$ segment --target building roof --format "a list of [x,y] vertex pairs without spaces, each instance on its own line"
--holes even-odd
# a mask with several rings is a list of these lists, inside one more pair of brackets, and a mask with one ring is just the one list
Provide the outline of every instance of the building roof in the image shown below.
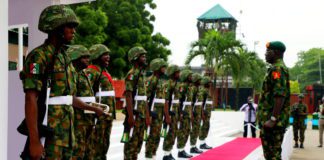
[[236,21],[236,19],[228,12],[219,4],[217,4],[199,17],[198,18],[199,21],[214,21],[222,19],[224,20],[231,19]]

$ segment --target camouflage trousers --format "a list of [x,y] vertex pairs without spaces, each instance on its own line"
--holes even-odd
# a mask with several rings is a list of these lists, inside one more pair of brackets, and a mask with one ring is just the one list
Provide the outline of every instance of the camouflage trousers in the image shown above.
[[112,126],[113,121],[112,121],[111,117],[104,116],[100,116],[102,117],[99,117],[95,126],[92,132],[91,137],[90,147],[89,154],[88,153],[85,159],[98,160],[107,160],[106,155],[108,151],[110,144],[110,138]]
[[165,151],[171,151],[175,143],[175,140],[177,136],[178,130],[178,120],[176,116],[172,116],[171,119],[171,123],[169,128],[169,132],[168,130],[166,137],[164,138],[163,149]]
[[163,113],[163,106],[160,107],[156,107],[155,110],[156,114],[157,112],[157,117],[152,119],[152,122],[150,128],[150,132],[146,143],[146,147],[145,156],[148,158],[152,158],[154,154],[155,155],[158,148],[160,140],[160,132],[162,127],[163,119],[162,121]]
[[261,128],[260,132],[260,136],[262,143],[263,150],[265,159],[268,160],[281,160],[281,154],[282,150],[281,146],[283,139],[285,131],[286,130],[282,128],[278,128],[268,129]]
[[203,123],[200,129],[199,136],[199,140],[203,141],[204,140],[206,139],[210,128],[210,116],[205,115],[205,120],[203,120]]
[[90,145],[88,145],[90,142],[90,137],[93,127],[93,125],[76,125],[75,129],[74,131],[76,140],[76,144],[73,149],[73,160],[79,160],[86,159],[85,155],[90,149]]
[[304,133],[305,135],[306,125],[304,124],[304,120],[300,120],[298,121],[293,123],[293,127],[294,139],[295,142],[298,142],[299,139],[300,143],[303,143],[305,138],[305,137]]
[[133,129],[133,133],[131,137],[130,138],[129,142],[124,144],[124,160],[137,160],[137,157],[140,152],[142,147],[144,134],[145,126],[145,118],[141,118],[137,117],[135,120],[135,124]]
[[49,143],[45,144],[46,158],[46,160],[72,160],[73,152],[73,151],[72,147],[68,147],[60,146],[53,144],[47,144]]
[[192,123],[192,128],[190,132],[190,144],[191,146],[195,146],[196,145],[200,130],[201,124],[201,116],[199,116],[195,115],[194,118],[194,119]]
[[190,117],[186,116],[185,115],[182,119],[182,121],[180,123],[180,128],[178,132],[177,143],[177,148],[180,149],[184,148],[188,140],[191,129],[191,121]]

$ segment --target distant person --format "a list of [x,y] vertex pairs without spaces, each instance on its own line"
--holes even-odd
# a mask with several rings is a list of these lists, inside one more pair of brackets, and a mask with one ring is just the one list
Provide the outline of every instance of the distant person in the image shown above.
[[256,118],[256,114],[257,104],[253,103],[253,100],[251,96],[250,95],[247,99],[248,102],[245,105],[244,103],[240,109],[240,111],[246,112],[245,113],[244,126],[244,130],[243,137],[247,137],[248,131],[248,124],[250,124],[251,131],[252,133],[252,137],[255,138],[256,136],[256,130],[255,126]]
[[323,144],[323,139],[324,123],[324,105],[323,107],[324,100],[324,96],[322,99],[322,104],[319,105],[319,143],[320,143],[318,147],[322,148]]
[[[303,100],[304,96],[301,94],[297,97],[299,97],[299,99],[298,103],[294,104],[292,107],[292,109],[291,114],[294,119],[293,124],[293,128],[295,145],[294,148],[299,148],[297,147],[304,148],[303,143],[305,138],[304,134],[305,134],[306,127],[305,120],[307,118],[308,110],[307,106],[304,103],[303,105]],[[300,142],[300,147],[298,144],[298,138]]]
[[280,160],[281,158],[281,154],[282,150],[281,146],[286,128],[289,126],[290,97],[289,76],[288,69],[284,63],[283,60],[284,53],[286,49],[285,45],[281,42],[277,41],[273,41],[266,44],[267,49],[265,56],[266,61],[271,65],[268,69],[262,88],[262,92],[258,108],[257,116],[258,124],[260,128],[260,136],[262,143],[263,148],[264,156],[266,160],[273,160],[271,159]]

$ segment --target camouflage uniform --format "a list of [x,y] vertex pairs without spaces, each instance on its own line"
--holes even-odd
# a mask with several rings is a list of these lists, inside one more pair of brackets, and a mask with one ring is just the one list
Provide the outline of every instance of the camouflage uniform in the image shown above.
[[298,140],[298,131],[299,133],[299,140],[301,144],[303,144],[305,136],[304,135],[306,128],[305,119],[307,119],[307,116],[303,115],[299,115],[299,113],[308,113],[308,110],[306,105],[302,103],[298,103],[292,106],[292,113],[291,113],[294,119],[293,121],[293,125],[294,139],[297,144]]
[[199,135],[201,122],[202,116],[202,104],[204,97],[203,98],[203,93],[202,91],[203,87],[199,86],[200,87],[194,86],[193,91],[193,96],[195,96],[197,97],[193,99],[197,99],[195,105],[194,103],[193,114],[194,118],[193,119],[192,125],[192,129],[190,133],[190,144],[193,148],[195,146]]
[[[89,151],[89,139],[94,123],[94,115],[90,114],[85,114],[83,110],[76,108],[74,108],[74,119],[75,131],[76,145],[73,150],[73,159],[84,159],[85,154],[88,149]],[[94,95],[90,82],[87,76],[84,71],[85,70],[77,70],[78,73],[77,78],[77,91],[76,96],[78,96],[82,100],[85,102],[90,102],[92,101],[87,100],[83,100],[82,98],[92,98],[94,99]],[[67,51],[67,55],[70,57],[71,61],[77,60],[83,56],[90,56],[89,51],[83,46],[79,45],[75,45],[70,47]],[[93,102],[95,102],[93,99],[92,103]]]
[[181,95],[183,103],[183,106],[180,106],[185,110],[182,110],[182,114],[180,123],[180,127],[178,133],[177,148],[179,149],[183,149],[185,146],[188,140],[191,129],[191,123],[192,115],[193,95],[194,89],[195,87],[191,84],[183,81],[186,81],[182,79],[181,87],[182,89]]
[[[263,149],[265,158],[268,160],[272,159],[275,160],[281,159],[281,146],[286,127],[289,125],[289,107],[290,99],[289,76],[288,70],[287,68],[281,59],[280,59],[270,67],[263,83],[261,97],[258,108],[257,117],[258,124],[261,128],[260,135],[262,142]],[[266,121],[270,120],[275,104],[275,96],[279,96],[284,97],[284,104],[282,108],[281,113],[277,118],[276,124],[274,128],[270,129],[266,129],[262,126]]]
[[[94,93],[95,91],[96,101],[99,103],[105,104],[109,106],[109,114],[114,113],[115,106],[114,89],[112,83],[112,79],[106,68],[96,64],[94,64],[89,66],[85,71],[91,83]],[[89,155],[90,159],[101,160],[106,159],[106,155],[108,151],[110,143],[110,138],[113,120],[113,117],[109,115],[103,115],[98,118],[91,136],[91,141],[90,146],[91,149]],[[97,44],[92,46],[89,50],[91,54],[91,58],[92,62],[97,59],[102,55],[106,53],[110,54],[110,50],[105,46],[101,44]],[[100,91],[99,87],[101,89],[101,93]]]
[[[130,138],[129,142],[125,143],[124,146],[124,158],[125,160],[132,159],[137,159],[137,155],[139,154],[142,147],[144,135],[144,133],[146,126],[145,122],[146,114],[147,101],[142,100],[138,100],[137,103],[137,108],[132,108],[135,110],[134,115],[136,115],[135,122],[132,135]],[[125,79],[126,91],[129,91],[133,93],[134,89],[137,88],[137,92],[137,96],[146,96],[145,75],[145,70],[142,70],[138,68],[133,67],[127,74]],[[139,47],[133,47],[129,52],[129,61],[132,62],[136,59],[142,54],[145,54],[146,52],[143,48]],[[125,124],[127,123],[127,119],[128,117],[126,115],[125,120]],[[135,81],[138,80],[137,83],[137,87],[135,85]]]
[[[156,103],[154,99],[151,107],[154,107],[153,112],[158,116],[156,117],[152,117],[152,122],[150,127],[150,131],[146,144],[146,149],[145,156],[148,158],[152,158],[154,154],[155,156],[159,145],[160,139],[160,133],[162,126],[164,111],[164,107],[165,101],[163,104],[163,99],[164,101],[165,99],[163,84],[164,86],[164,81],[161,74],[160,77],[153,75],[149,77],[146,83],[147,85],[147,95],[156,99],[162,100],[162,101]],[[163,59],[154,59],[151,63],[151,70],[155,71],[161,69],[162,67],[166,67],[166,61],[165,63]],[[153,93],[153,90],[155,90],[155,93]]]
[[[200,129],[199,138],[202,141],[204,141],[207,137],[209,131],[210,125],[211,112],[213,108],[212,103],[212,98],[209,93],[209,88],[203,87],[200,89],[199,99],[206,97],[206,101],[202,103],[206,104],[205,105],[203,109],[203,113],[205,117],[205,120],[204,118],[203,123]],[[209,79],[208,80],[209,82]]]
[[[71,101],[61,104],[52,101],[52,97],[63,96],[71,96],[76,94],[76,84],[77,74],[69,58],[65,53],[66,47],[56,48],[46,40],[44,44],[36,48],[29,53],[26,59],[23,70],[21,73],[21,79],[23,83],[24,91],[31,90],[35,90],[39,92],[39,94],[46,94],[47,83],[50,82],[49,87],[51,88],[49,97],[51,102],[48,107],[47,118],[47,125],[55,130],[52,138],[46,138],[45,145],[46,159],[71,159],[72,155],[72,148],[75,144],[74,127],[73,120],[74,122],[74,113],[72,103],[72,97],[69,98]],[[78,21],[73,11],[69,8],[63,5],[53,5],[55,6],[50,6],[43,10],[40,17],[38,29],[44,32],[48,33],[61,26],[68,23],[77,25]]]
[[[171,101],[172,106],[168,106],[172,108],[169,108],[169,110],[173,112],[170,114],[171,118],[171,122],[169,126],[169,129],[165,137],[164,138],[163,146],[163,150],[169,152],[172,150],[174,143],[175,145],[175,140],[177,136],[178,127],[179,113],[179,106],[180,108],[179,102],[175,102],[179,100],[181,96],[181,92],[183,91],[179,82],[172,79],[169,79],[165,85],[165,97],[166,101]],[[171,70],[172,67],[175,68],[172,74],[176,71],[180,71],[179,70],[178,66],[174,65],[170,66],[167,70]]]

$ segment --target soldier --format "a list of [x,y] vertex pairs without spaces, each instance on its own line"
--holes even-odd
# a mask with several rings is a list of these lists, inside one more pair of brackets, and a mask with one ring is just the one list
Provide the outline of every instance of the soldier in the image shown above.
[[191,128],[191,122],[193,118],[192,112],[193,98],[193,92],[191,84],[193,76],[192,77],[192,72],[188,70],[183,70],[181,73],[180,77],[182,82],[181,84],[181,88],[180,93],[181,91],[181,97],[180,102],[181,100],[180,110],[181,114],[180,121],[180,126],[178,134],[179,133],[180,133],[177,138],[178,138],[177,143],[178,153],[178,157],[181,158],[190,158],[193,156],[189,154],[184,150],[184,148],[188,140]]
[[289,125],[289,107],[290,99],[289,76],[288,69],[285,65],[283,61],[283,56],[286,48],[283,43],[278,41],[267,43],[267,48],[265,56],[266,56],[266,61],[271,64],[267,74],[263,83],[262,91],[260,100],[258,108],[257,117],[258,124],[260,128],[260,137],[261,137],[264,155],[266,160],[277,160],[281,159],[281,146],[286,127]]
[[165,117],[164,128],[165,132],[167,132],[165,137],[164,138],[163,149],[165,153],[163,159],[164,160],[174,160],[174,158],[171,153],[174,143],[175,145],[175,140],[177,136],[178,129],[179,111],[180,104],[179,103],[180,96],[182,89],[179,82],[178,83],[180,76],[180,70],[178,66],[176,65],[172,65],[168,67],[167,72],[169,79],[165,85],[165,104],[164,111]]
[[211,85],[211,81],[209,77],[206,76],[202,78],[201,83],[202,87],[200,88],[199,97],[199,101],[202,101],[203,106],[202,111],[203,116],[202,117],[202,125],[200,129],[199,138],[199,139],[201,142],[200,149],[209,149],[213,148],[207,145],[205,140],[207,137],[209,130],[210,126],[210,122],[211,112],[213,108],[212,103],[212,99],[209,93],[209,90]]
[[163,87],[164,81],[163,77],[165,73],[167,65],[167,64],[163,59],[159,58],[158,58],[151,61],[150,66],[151,71],[153,71],[153,75],[147,79],[147,88],[148,102],[151,113],[152,121],[150,128],[149,135],[146,144],[146,148],[145,157],[148,159],[152,159],[156,154],[156,152],[158,148],[160,140],[160,133],[162,126],[164,112],[165,96],[163,92],[164,91]]
[[73,121],[74,112],[72,106],[85,109],[93,110],[100,115],[104,113],[102,109],[92,107],[74,96],[76,93],[76,72],[65,52],[67,46],[74,37],[75,28],[79,23],[72,9],[63,5],[55,5],[45,8],[41,13],[38,27],[40,31],[48,34],[48,38],[43,45],[36,48],[29,53],[21,73],[21,77],[25,94],[25,114],[29,137],[27,144],[28,144],[29,158],[34,159],[40,159],[44,153],[44,149],[40,141],[41,132],[39,127],[42,123],[47,109],[47,125],[55,131],[50,138],[46,138],[45,145],[45,155],[46,159],[72,159],[72,148],[75,144],[74,128]]
[[[301,94],[297,97],[299,97],[299,102],[293,105],[292,108],[291,114],[294,119],[293,122],[293,128],[295,144],[294,148],[299,148],[297,147],[304,148],[303,144],[305,136],[304,136],[306,128],[305,120],[307,117],[308,109],[306,105],[304,103],[303,105],[303,100],[304,96]],[[300,147],[298,144],[298,133],[299,131],[299,135]]]
[[[89,80],[84,70],[84,69],[88,67],[90,59],[90,54],[87,48],[81,45],[73,45],[67,50],[67,54],[72,62],[77,72],[77,93],[76,95],[84,102],[88,103],[95,102],[95,97]],[[89,148],[89,139],[92,129],[94,125],[94,115],[90,114],[85,114],[85,111],[77,108],[74,109],[75,115],[74,113],[74,118],[76,145],[73,151],[73,159],[88,159],[85,154]]]
[[108,73],[107,68],[109,64],[110,60],[110,56],[109,55],[111,51],[105,45],[101,44],[97,44],[90,47],[89,52],[90,50],[92,64],[86,70],[87,75],[90,80],[92,87],[96,97],[97,102],[100,103],[105,104],[109,106],[109,111],[110,115],[107,116],[105,115],[97,117],[97,121],[95,125],[95,130],[92,135],[91,150],[89,156],[95,159],[106,160],[106,155],[108,151],[110,143],[110,139],[111,129],[113,124],[113,120],[115,117],[115,92],[113,86],[112,76]]
[[192,123],[191,127],[192,126],[190,133],[190,143],[191,147],[190,152],[191,153],[199,154],[203,152],[196,147],[196,143],[199,135],[200,129],[201,119],[204,118],[204,115],[202,115],[202,105],[203,97],[199,97],[200,87],[200,81],[202,77],[198,73],[194,73],[192,77],[193,84],[192,88],[192,99],[193,105],[192,103],[193,108],[192,112],[193,114]]
[[129,131],[130,138],[129,141],[125,141],[124,150],[124,160],[133,159],[137,159],[137,157],[140,152],[142,146],[145,127],[150,124],[149,109],[148,111],[147,100],[145,82],[146,53],[147,53],[145,49],[141,47],[134,47],[129,50],[128,55],[128,60],[133,66],[126,76],[125,81],[126,89],[124,94],[126,98],[126,115],[124,123],[125,128],[124,135]]

